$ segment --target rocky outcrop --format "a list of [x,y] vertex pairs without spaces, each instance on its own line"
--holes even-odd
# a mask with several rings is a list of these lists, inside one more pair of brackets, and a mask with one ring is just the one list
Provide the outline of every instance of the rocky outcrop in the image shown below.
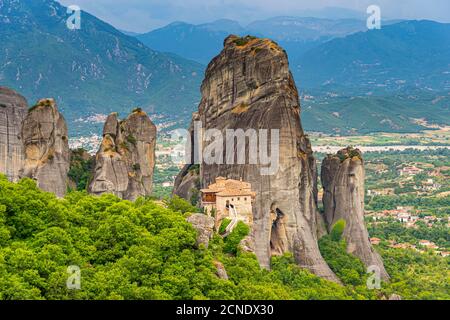
[[326,222],[330,232],[336,222],[342,219],[346,222],[343,236],[347,243],[347,251],[352,254],[360,258],[367,267],[375,265],[380,268],[380,273],[383,279],[387,280],[389,277],[385,269],[381,258],[377,252],[372,248],[367,230],[364,223],[364,199],[365,191],[364,187],[365,173],[362,153],[357,149],[347,148],[339,151],[336,155],[329,155],[323,160],[321,174],[321,179],[324,190],[323,202]]
[[44,99],[39,101],[36,105],[29,110],[27,115],[23,122],[21,133],[21,139],[23,143],[24,153],[24,164],[21,173],[21,177],[28,177],[37,181],[38,187],[45,191],[54,193],[57,197],[62,197],[66,194],[68,183],[68,178],[67,176],[70,164],[70,154],[68,142],[68,132],[66,123],[64,118],[59,112],[56,104],[53,99]]
[[122,156],[126,153],[118,118],[116,113],[114,113],[109,115],[104,126],[103,135],[103,139],[96,157],[96,164],[93,178],[89,186],[89,193],[99,195],[106,193],[113,194],[121,198],[124,198],[128,187],[128,175],[127,164]]
[[187,221],[196,229],[197,233],[197,246],[203,244],[207,248],[209,244],[209,240],[212,238],[214,230],[214,219],[204,214],[193,214],[187,218]]
[[16,182],[19,178],[20,171],[23,165],[23,145],[21,139],[21,129],[22,123],[27,113],[28,105],[26,99],[14,91],[4,87],[0,87],[0,173],[5,174],[10,181]]
[[225,280],[229,280],[229,279],[228,275],[224,266],[221,262],[217,261],[215,261],[213,262],[216,269],[216,276],[220,279]]
[[104,126],[102,143],[96,157],[96,163],[94,175],[88,189],[90,193],[98,195],[106,193],[110,193],[127,200],[135,200],[141,196],[149,196],[152,192],[152,183],[155,160],[156,134],[156,127],[151,121],[147,114],[140,109],[136,109],[124,121],[119,121],[117,113],[113,113],[109,115]]
[[198,113],[193,116],[200,121],[204,130],[217,129],[226,138],[226,129],[256,129],[279,130],[279,163],[274,173],[265,175],[261,174],[262,163],[250,164],[249,157],[249,140],[246,141],[246,164],[201,164],[200,174],[202,187],[208,187],[218,176],[249,182],[257,194],[253,207],[253,220],[252,241],[255,245],[255,252],[262,266],[269,267],[271,255],[287,252],[294,253],[297,263],[322,277],[338,282],[337,278],[319,253],[317,232],[321,218],[317,210],[316,166],[310,143],[303,131],[300,120],[300,109],[298,93],[288,65],[286,52],[271,40],[250,37],[242,38],[231,36],[225,40],[223,51],[209,64],[201,89],[202,95]]
[[200,179],[199,168],[194,165],[185,165],[175,180],[175,186],[173,192],[173,194],[185,199],[192,201],[193,200],[199,201],[199,199],[192,199],[198,197],[200,188],[201,188],[200,183]]

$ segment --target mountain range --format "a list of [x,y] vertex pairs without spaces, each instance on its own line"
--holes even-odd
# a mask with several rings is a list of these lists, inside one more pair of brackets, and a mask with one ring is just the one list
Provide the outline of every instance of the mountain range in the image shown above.
[[81,30],[70,30],[65,24],[70,15],[65,7],[52,0],[20,1],[14,0],[0,0],[0,81],[1,85],[10,87],[25,95],[31,104],[43,97],[54,97],[57,101],[69,122],[88,114],[109,112],[115,110],[127,112],[136,106],[142,106],[145,110],[170,114],[174,111],[192,110],[198,99],[200,84],[204,67],[200,64],[175,55],[158,52],[147,47],[133,37],[125,35],[110,25],[85,12],[81,13]]
[[335,20],[318,18],[288,17],[276,17],[252,22],[246,26],[242,26],[236,21],[223,19],[208,23],[197,25],[181,22],[176,22],[155,30],[135,36],[147,46],[163,52],[171,52],[207,65],[211,59],[223,49],[223,40],[230,34],[243,36],[249,34],[260,37],[267,37],[276,41],[289,51],[290,56],[297,55],[332,38],[344,36],[359,31],[366,30],[366,24],[364,20],[349,19]]
[[414,132],[424,129],[415,119],[423,118],[435,123],[449,124],[450,114],[450,38],[450,25],[429,21],[384,21],[380,30],[367,30],[364,20],[350,19],[337,20],[317,18],[276,17],[253,22],[244,27],[234,21],[224,20],[195,26],[187,23],[177,23],[136,37],[145,44],[163,51],[173,52],[190,59],[204,63],[212,58],[222,47],[221,39],[229,32],[240,35],[249,34],[268,37],[278,42],[288,53],[292,72],[304,97],[312,96],[315,98],[303,100],[304,125],[307,130],[351,134],[356,132],[365,133],[377,131],[394,132]]
[[386,26],[381,29],[355,33],[344,38],[333,39],[306,52],[301,57],[293,57],[296,70],[297,80],[307,87],[317,87],[325,84],[334,86],[355,87],[368,91],[376,91],[380,88],[384,91],[397,91],[405,87],[418,88],[429,88],[435,90],[450,91],[450,24],[444,24],[424,20],[422,21],[406,21]]
[[176,22],[142,35],[118,30],[87,12],[82,12],[81,30],[70,30],[66,27],[67,9],[54,0],[0,0],[0,85],[10,87],[23,94],[31,104],[43,97],[55,97],[70,126],[72,136],[100,132],[100,125],[77,120],[97,114],[106,114],[114,110],[127,113],[137,105],[150,113],[162,114],[167,119],[187,124],[200,99],[199,91],[205,67],[222,49],[224,40],[229,34],[244,35],[250,34],[273,39],[287,51],[292,72],[303,97],[315,96],[302,101],[305,130],[346,133],[380,131],[417,131],[423,129],[414,119],[424,118],[432,122],[449,124],[450,114],[450,25],[431,21],[383,21],[381,30],[367,30],[365,21],[354,12],[324,11],[316,17],[277,17],[251,22],[244,26],[235,21],[224,19],[198,25]]
[[367,30],[366,21],[355,19],[341,19],[335,20],[319,18],[285,17],[276,17],[253,22],[244,27],[237,22],[229,20],[221,20],[206,24],[196,25],[178,22],[136,37],[149,47],[165,52],[171,52],[206,65],[222,48],[223,39],[229,34],[244,35],[250,34],[275,40],[287,51],[294,76],[301,84],[301,88],[316,88],[326,85],[343,88],[362,89],[366,92],[378,89],[393,91],[406,87],[430,87],[438,91],[450,89],[450,25],[431,21],[383,21],[381,30]]

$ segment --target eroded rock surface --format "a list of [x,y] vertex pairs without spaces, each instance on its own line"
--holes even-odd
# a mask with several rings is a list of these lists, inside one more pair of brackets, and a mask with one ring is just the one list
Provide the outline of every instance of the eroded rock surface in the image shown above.
[[28,177],[37,181],[37,184],[42,190],[53,193],[59,197],[63,197],[67,193],[68,179],[68,172],[70,164],[70,154],[68,142],[68,132],[66,123],[64,117],[59,113],[56,103],[53,99],[43,99],[30,109],[23,123],[21,133],[21,139],[23,143],[24,153],[24,164],[21,173],[21,177]]
[[104,193],[110,193],[127,200],[135,200],[141,196],[149,196],[152,192],[152,183],[155,161],[156,133],[156,127],[151,121],[147,114],[140,109],[136,109],[124,121],[119,121],[117,114],[113,113],[109,115],[104,126],[102,143],[96,157],[96,163],[94,176],[89,186],[89,192],[93,194],[100,195]]
[[190,201],[195,200],[199,201],[198,197],[200,188],[201,188],[200,184],[200,180],[199,167],[192,165],[185,165],[177,177],[175,181],[175,186],[173,192],[173,194],[185,199],[190,200]]
[[14,182],[18,181],[20,172],[23,165],[23,145],[21,139],[21,131],[22,123],[27,113],[28,105],[25,98],[13,90],[0,86],[0,173],[5,174],[10,181]]
[[217,261],[213,261],[214,265],[215,266],[217,271],[216,272],[217,277],[223,280],[229,280],[229,278],[226,270],[224,266],[221,262]]
[[223,50],[208,66],[201,90],[202,98],[198,112],[193,118],[200,120],[204,129],[218,129],[225,138],[227,129],[269,129],[279,130],[279,145],[280,153],[278,170],[272,174],[261,175],[262,164],[248,164],[249,143],[247,138],[246,145],[246,164],[201,164],[200,172],[202,188],[208,187],[218,176],[249,182],[257,194],[253,207],[253,220],[252,241],[255,245],[255,252],[262,266],[269,267],[271,256],[287,252],[293,252],[297,262],[300,266],[307,268],[317,275],[338,282],[337,278],[326,263],[319,252],[317,234],[320,229],[320,218],[317,208],[316,166],[310,143],[303,131],[300,120],[300,107],[298,93],[289,69],[287,56],[284,50],[271,40],[248,37],[244,38],[230,36],[225,41]]
[[345,220],[346,224],[343,235],[347,243],[347,251],[360,258],[367,267],[375,265],[380,269],[380,273],[383,279],[387,280],[389,277],[384,267],[382,259],[377,252],[373,249],[369,239],[369,235],[364,223],[364,199],[365,191],[364,187],[365,173],[362,153],[357,149],[347,148],[339,151],[336,155],[329,155],[323,160],[321,174],[322,184],[324,188],[324,192],[323,201],[326,221],[329,231],[333,228],[334,224],[341,219]]
[[186,219],[197,231],[197,246],[203,244],[207,248],[209,244],[209,240],[212,238],[214,230],[214,219],[204,214],[193,214]]

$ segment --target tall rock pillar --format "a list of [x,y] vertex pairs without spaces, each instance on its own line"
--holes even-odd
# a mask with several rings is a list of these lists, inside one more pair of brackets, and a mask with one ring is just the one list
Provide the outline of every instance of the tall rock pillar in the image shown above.
[[379,255],[372,247],[370,242],[369,235],[364,223],[364,200],[365,190],[364,186],[365,176],[364,164],[362,154],[358,149],[348,148],[339,151],[336,155],[330,155],[325,158],[322,163],[321,178],[324,191],[323,202],[326,222],[329,230],[330,231],[338,220],[344,219],[346,223],[343,236],[347,243],[347,251],[356,256],[368,267],[375,266],[379,268],[381,277],[386,280],[390,278],[384,267],[382,259]]
[[28,177],[37,181],[37,184],[42,190],[53,193],[59,197],[63,197],[66,194],[68,182],[68,173],[70,165],[70,152],[68,142],[68,132],[65,120],[58,110],[54,99],[43,99],[30,109],[23,123],[21,134],[24,150],[24,165],[21,174],[22,177]]
[[127,200],[135,200],[141,196],[149,196],[152,192],[152,182],[155,163],[156,133],[156,127],[151,121],[147,114],[140,109],[136,109],[124,121],[119,121],[117,114],[113,113],[109,115],[106,121],[103,132],[103,140],[96,157],[96,165],[94,175],[88,189],[90,193],[99,195],[105,193],[110,193]]
[[[298,264],[308,269],[317,275],[337,282],[339,281],[322,257],[319,250],[317,233],[319,216],[316,204],[316,178],[315,161],[309,140],[303,131],[300,120],[300,107],[297,89],[290,71],[286,52],[273,41],[251,37],[240,38],[236,36],[230,36],[225,40],[223,51],[209,63],[201,89],[202,97],[196,117],[201,124],[204,131],[211,129],[221,133],[222,137],[227,137],[227,130],[255,130],[260,138],[267,132],[269,145],[273,134],[278,131],[279,162],[275,171],[269,174],[262,174],[262,169],[268,167],[260,162],[253,164],[249,160],[250,156],[259,156],[268,150],[249,151],[250,138],[246,137],[245,150],[235,150],[246,157],[245,164],[231,164],[226,159],[226,146],[222,156],[223,164],[201,162],[200,177],[203,189],[213,183],[219,176],[251,183],[253,191],[257,193],[253,208],[253,228],[252,235],[256,254],[262,266],[269,267],[271,256],[289,252],[293,253]],[[183,184],[183,176],[177,182]],[[203,146],[203,152],[210,146]]]

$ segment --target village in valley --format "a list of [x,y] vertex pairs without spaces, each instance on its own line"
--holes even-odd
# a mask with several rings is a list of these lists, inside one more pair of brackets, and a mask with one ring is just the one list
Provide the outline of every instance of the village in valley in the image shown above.
[[[377,246],[382,245],[391,248],[408,249],[424,253],[431,253],[445,257],[450,254],[450,216],[450,149],[442,148],[434,150],[417,150],[412,147],[404,150],[394,150],[388,147],[385,151],[369,152],[364,153],[366,176],[366,214],[365,218],[371,237],[372,244]],[[173,155],[177,153],[180,145],[180,140],[172,137],[170,133],[159,134],[156,152],[157,157],[154,180],[155,196],[166,197],[171,195],[176,175],[183,166],[183,162],[174,162]],[[321,162],[325,155],[321,148],[315,154],[319,169]],[[319,191],[319,206],[323,194]],[[394,233],[390,228],[396,228]],[[182,154],[177,156],[182,158]]]
[[365,218],[371,237],[372,244],[377,245],[383,244],[391,248],[409,249],[423,253],[430,253],[446,257],[450,255],[450,181],[450,151],[446,149],[423,152],[411,149],[403,152],[394,151],[379,153],[366,153],[366,213]]

